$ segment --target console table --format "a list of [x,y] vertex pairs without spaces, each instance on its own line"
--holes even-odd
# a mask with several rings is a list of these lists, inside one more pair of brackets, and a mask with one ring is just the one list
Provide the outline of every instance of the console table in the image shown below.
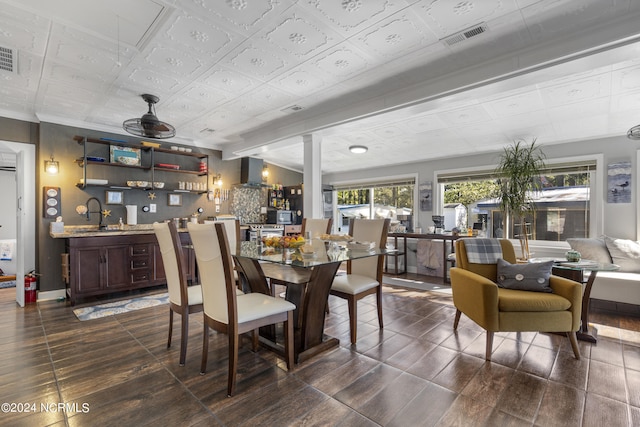
[[[451,235],[453,234],[419,233],[388,233],[388,238],[393,238],[395,246],[398,250],[398,254],[387,255],[387,257],[392,256],[396,256],[396,271],[397,269],[397,256],[404,256],[405,265],[404,272],[406,272],[406,266],[407,240],[408,238],[434,240],[441,240],[443,245],[443,278],[445,282],[448,282],[447,273],[448,260],[447,247],[448,242],[450,245],[450,252],[454,252],[454,241],[460,238],[468,237],[470,236]],[[403,240],[402,246],[403,250],[400,250],[398,243],[398,238]]]

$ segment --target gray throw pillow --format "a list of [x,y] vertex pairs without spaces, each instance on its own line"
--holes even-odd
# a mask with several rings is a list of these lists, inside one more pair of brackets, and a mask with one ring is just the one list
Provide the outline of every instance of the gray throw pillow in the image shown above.
[[502,288],[540,292],[553,292],[549,285],[549,281],[553,264],[553,260],[545,262],[522,264],[512,264],[502,259],[498,259],[497,264],[497,285]]
[[573,250],[580,252],[582,259],[595,261],[601,263],[611,263],[611,257],[604,238],[569,238],[566,240]]
[[605,242],[614,264],[620,265],[620,270],[626,272],[640,273],[640,242],[624,239],[620,239],[608,237],[605,237]]

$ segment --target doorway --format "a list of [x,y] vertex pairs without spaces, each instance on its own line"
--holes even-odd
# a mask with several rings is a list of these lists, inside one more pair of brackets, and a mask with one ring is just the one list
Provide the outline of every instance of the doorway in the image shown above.
[[16,302],[23,308],[25,304],[24,291],[24,277],[27,272],[35,269],[35,244],[36,240],[35,217],[35,145],[5,141],[0,141],[0,153],[7,157],[15,156],[15,194],[12,200],[6,201],[12,210],[16,212],[15,223],[9,227],[14,229],[4,230],[2,236],[6,237],[14,234],[16,242],[11,256],[15,258],[16,280]]

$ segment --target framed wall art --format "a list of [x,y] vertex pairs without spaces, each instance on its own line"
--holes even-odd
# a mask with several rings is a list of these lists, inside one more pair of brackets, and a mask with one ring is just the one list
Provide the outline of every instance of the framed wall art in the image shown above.
[[180,194],[168,194],[168,206],[182,206],[182,195]]
[[123,193],[122,191],[118,191],[106,190],[105,193],[105,203],[107,204],[111,204],[122,205],[123,203]]
[[424,182],[419,185],[420,211],[432,211],[433,207],[432,206],[432,199],[433,195],[432,188],[432,182]]
[[619,162],[610,163],[607,168],[607,203],[631,203],[631,161],[623,161]]

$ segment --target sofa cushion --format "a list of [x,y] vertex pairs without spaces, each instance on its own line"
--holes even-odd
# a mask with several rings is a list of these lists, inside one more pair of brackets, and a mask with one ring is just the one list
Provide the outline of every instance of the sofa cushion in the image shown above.
[[499,311],[504,312],[551,312],[568,310],[571,306],[570,301],[556,294],[549,293],[531,292],[498,288],[498,301]]
[[512,264],[500,258],[497,262],[497,283],[499,287],[510,289],[550,293],[552,290],[549,285],[549,278],[551,275],[551,271],[553,264],[553,260],[539,263],[517,264]]
[[613,263],[619,265],[624,272],[640,273],[640,242],[624,239],[619,239],[605,236],[605,243],[611,255]]
[[580,252],[582,259],[591,260],[601,263],[610,263],[612,262],[610,254],[606,244],[604,238],[568,238],[567,241],[573,250]]

